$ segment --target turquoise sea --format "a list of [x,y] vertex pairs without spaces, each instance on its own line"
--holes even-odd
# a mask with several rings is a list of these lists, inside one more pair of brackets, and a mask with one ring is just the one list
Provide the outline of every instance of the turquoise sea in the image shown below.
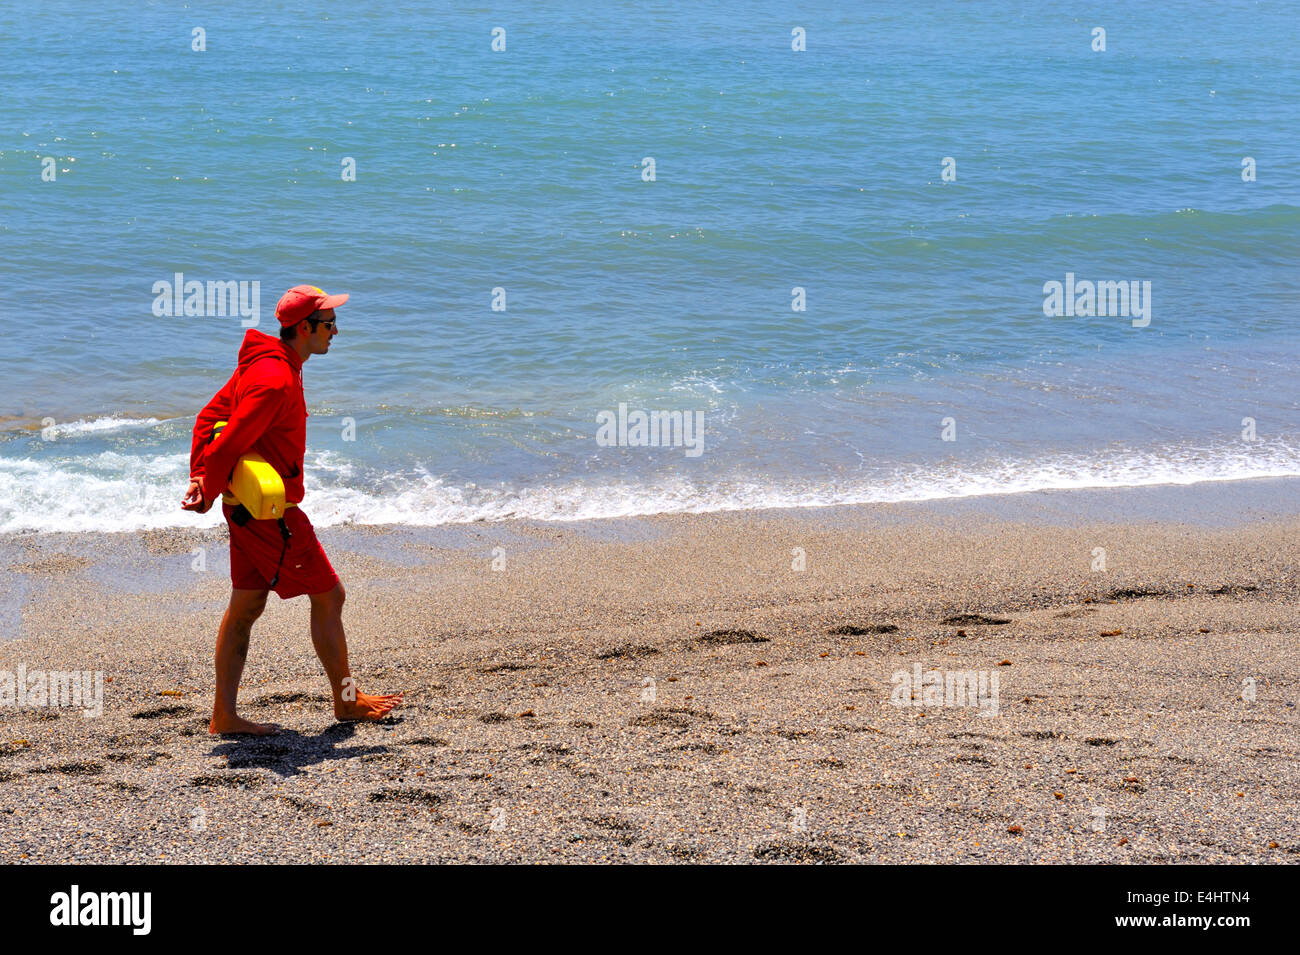
[[[547,519],[1002,494],[1042,488],[1152,485],[1300,475],[1300,57],[1300,4],[1268,2],[791,4],[564,3],[461,7],[442,4],[0,3],[0,531],[199,526],[217,521],[181,512],[193,415],[230,375],[247,320],[274,335],[274,301],[299,282],[350,293],[335,346],[303,369],[309,411],[306,508],[315,522],[438,524],[515,516]],[[598,442],[598,416],[619,407],[702,416],[701,451]],[[258,283],[258,315],[158,314],[155,288],[180,273],[188,281]],[[1140,290],[1145,314],[1044,314],[1045,285],[1068,279]]]

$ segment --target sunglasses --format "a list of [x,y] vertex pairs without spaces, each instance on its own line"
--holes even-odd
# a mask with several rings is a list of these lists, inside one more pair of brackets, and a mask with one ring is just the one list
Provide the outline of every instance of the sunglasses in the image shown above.
[[327,320],[317,320],[313,321],[309,319],[312,322],[313,332],[318,325],[324,325],[327,330],[334,331],[337,329],[337,319]]

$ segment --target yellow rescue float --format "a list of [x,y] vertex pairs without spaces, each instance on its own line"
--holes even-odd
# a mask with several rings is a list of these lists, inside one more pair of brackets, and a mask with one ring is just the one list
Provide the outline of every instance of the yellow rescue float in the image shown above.
[[[233,470],[228,485],[228,491],[223,494],[223,501],[230,505],[242,504],[254,519],[281,519],[287,509],[296,505],[285,501],[286,494],[283,479],[261,455],[251,452],[240,457]],[[227,421],[219,421],[213,426],[212,442],[218,438]]]

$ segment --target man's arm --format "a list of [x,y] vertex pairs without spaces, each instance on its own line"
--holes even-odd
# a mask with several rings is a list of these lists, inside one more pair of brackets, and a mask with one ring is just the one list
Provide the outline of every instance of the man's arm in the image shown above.
[[197,417],[192,436],[190,474],[192,480],[202,481],[206,472],[205,457],[213,426],[220,420],[229,420],[239,373],[235,372],[227,382],[206,405]]
[[212,499],[204,495],[204,482],[206,470],[206,453],[213,426],[217,421],[228,419],[239,375],[237,370],[227,382],[202,410],[197,417],[192,436],[190,472],[190,484],[182,503],[182,509],[204,513],[210,509]]
[[205,474],[202,483],[204,501],[215,501],[227,488],[231,472],[240,457],[248,452],[280,413],[283,406],[284,390],[274,383],[263,380],[251,383],[245,388],[241,387],[238,404],[218,439],[209,445],[205,458]]

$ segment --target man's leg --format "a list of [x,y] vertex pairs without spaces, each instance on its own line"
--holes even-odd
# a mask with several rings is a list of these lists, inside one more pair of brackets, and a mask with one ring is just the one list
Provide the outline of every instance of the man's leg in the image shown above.
[[216,688],[213,714],[210,724],[210,734],[241,733],[267,735],[275,732],[280,728],[275,724],[258,724],[239,717],[236,712],[236,697],[248,650],[252,626],[265,607],[268,590],[232,589],[230,603],[223,617],[217,639],[215,658],[216,676]]
[[334,700],[336,718],[340,720],[378,720],[402,702],[402,694],[379,696],[368,695],[360,692],[350,674],[345,636],[341,618],[345,595],[341,581],[332,589],[323,593],[310,595],[311,605],[311,630],[314,647],[328,675]]

